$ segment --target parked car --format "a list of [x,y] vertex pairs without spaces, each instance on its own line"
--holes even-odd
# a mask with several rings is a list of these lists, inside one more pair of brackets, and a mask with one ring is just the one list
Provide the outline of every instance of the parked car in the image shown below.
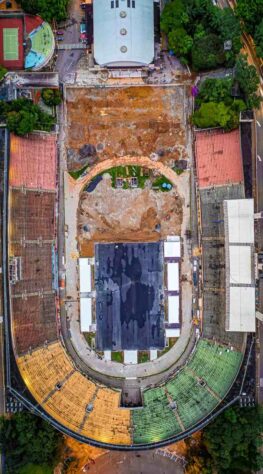
[[58,35],[64,35],[64,31],[60,30],[59,30],[55,33]]
[[58,41],[63,41],[64,39],[65,38],[60,36],[55,39]]

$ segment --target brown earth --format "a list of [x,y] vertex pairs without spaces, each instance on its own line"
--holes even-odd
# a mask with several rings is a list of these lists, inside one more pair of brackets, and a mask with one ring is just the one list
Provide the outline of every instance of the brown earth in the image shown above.
[[138,86],[140,87],[112,88],[99,88],[67,89],[68,149],[68,169],[72,170],[84,165],[87,160],[79,157],[79,149],[86,144],[93,145],[96,150],[97,160],[129,155],[134,156],[149,156],[153,153],[157,154],[156,158],[163,161],[185,159],[185,148],[184,114],[183,112],[185,91],[183,86],[163,87],[158,87]]
[[84,192],[81,194],[78,212],[78,230],[80,253],[83,256],[94,256],[94,242],[108,242],[138,241],[142,242],[153,241],[157,241],[164,238],[170,234],[179,235],[182,221],[182,201],[177,192],[176,187],[166,193],[159,191],[155,191],[147,187],[144,189],[115,189],[111,187],[111,179],[108,175],[104,175],[103,180],[99,183],[94,191],[90,193]]

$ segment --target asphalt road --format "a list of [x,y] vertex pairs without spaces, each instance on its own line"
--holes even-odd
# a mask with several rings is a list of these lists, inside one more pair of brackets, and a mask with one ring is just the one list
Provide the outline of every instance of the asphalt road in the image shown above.
[[[61,28],[59,29],[64,31],[64,44],[75,44],[79,42],[80,30],[80,26],[81,19],[84,14],[80,6],[80,0],[73,0],[69,12],[69,19],[66,23],[71,25],[63,29]],[[59,50],[55,69],[58,71],[61,81],[63,81],[67,74],[75,72],[77,64],[79,60],[83,53],[83,50]]]

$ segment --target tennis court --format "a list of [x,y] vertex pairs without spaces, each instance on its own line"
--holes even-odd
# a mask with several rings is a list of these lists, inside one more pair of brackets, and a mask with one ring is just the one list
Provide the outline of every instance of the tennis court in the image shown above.
[[7,61],[17,61],[19,58],[18,34],[18,28],[4,28],[3,31],[3,40],[4,56],[4,60]]
[[24,39],[23,32],[23,26],[24,21],[23,19],[23,15],[17,13],[17,17],[0,17],[0,64],[8,69],[22,69],[24,66],[24,48],[23,43]]

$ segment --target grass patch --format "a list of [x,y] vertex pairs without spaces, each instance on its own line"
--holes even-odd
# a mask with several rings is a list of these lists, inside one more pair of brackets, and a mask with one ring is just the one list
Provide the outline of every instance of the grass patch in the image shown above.
[[163,192],[167,192],[171,190],[173,186],[171,182],[166,178],[164,176],[160,176],[152,183],[152,187],[155,189],[157,189]]
[[123,352],[114,351],[116,352],[111,352],[111,360],[116,362],[123,363]]
[[69,172],[70,176],[76,180],[87,170],[88,166],[89,165],[86,165],[80,169],[75,171],[71,171]]
[[169,351],[174,345],[178,339],[179,338],[169,338],[168,341],[168,346],[163,349],[162,351],[158,351],[158,357],[160,357]]
[[150,360],[149,353],[148,351],[139,351],[138,354],[138,363],[144,363],[149,361]]
[[86,340],[90,348],[94,348],[95,346],[95,333],[91,332],[87,333],[83,333]]
[[[114,167],[103,172],[103,174],[107,173],[110,174],[112,182],[112,187],[116,189],[116,179],[119,178],[128,179],[134,177],[136,177],[138,181],[138,187],[142,189],[144,188],[145,184],[145,183],[149,177],[148,175],[143,174],[143,170],[140,166],[136,166],[128,165],[126,166],[120,166]],[[123,184],[123,189],[127,189],[130,187],[127,181],[126,180]]]

